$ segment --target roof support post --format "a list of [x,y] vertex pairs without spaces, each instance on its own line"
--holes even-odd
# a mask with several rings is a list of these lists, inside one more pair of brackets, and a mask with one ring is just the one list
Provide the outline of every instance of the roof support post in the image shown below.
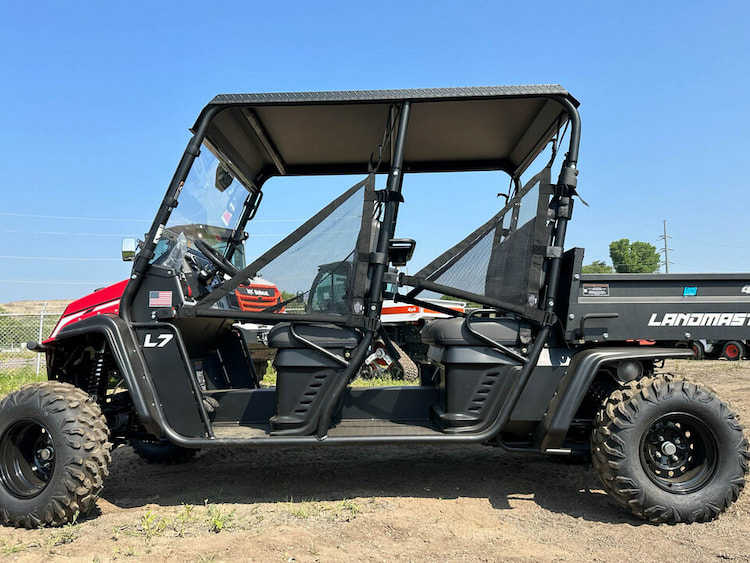
[[408,99],[401,106],[395,145],[386,187],[387,196],[385,204],[384,217],[381,226],[377,246],[377,254],[386,257],[384,263],[375,264],[371,282],[368,310],[366,313],[367,317],[376,319],[379,317],[382,300],[383,280],[388,264],[387,258],[390,241],[394,235],[399,203],[402,199],[400,194],[403,181],[403,162],[411,103]]
[[142,249],[136,256],[129,281],[123,293],[120,305],[120,315],[127,321],[131,321],[130,307],[135,294],[149,265],[150,260],[154,255],[154,251],[173,209],[177,204],[177,197],[195,160],[200,154],[201,145],[211,120],[223,108],[216,106],[202,114],[200,120],[196,124],[195,133],[188,143],[148,233]]
[[580,116],[575,106],[566,98],[558,98],[559,103],[566,109],[571,125],[569,148],[561,168],[555,195],[557,216],[554,231],[552,245],[560,249],[560,254],[549,257],[548,279],[544,310],[551,314],[555,312],[561,265],[567,226],[572,215],[573,197],[576,193],[577,179],[578,170],[577,165],[581,131]]

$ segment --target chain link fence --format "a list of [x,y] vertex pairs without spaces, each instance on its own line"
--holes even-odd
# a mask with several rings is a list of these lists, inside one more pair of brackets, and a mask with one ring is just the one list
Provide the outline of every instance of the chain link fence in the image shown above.
[[0,376],[11,376],[23,374],[34,374],[38,375],[43,368],[43,356],[27,349],[26,343],[30,341],[42,342],[49,336],[62,313],[61,311],[49,311],[43,306],[41,311],[33,313],[12,313],[0,312]]

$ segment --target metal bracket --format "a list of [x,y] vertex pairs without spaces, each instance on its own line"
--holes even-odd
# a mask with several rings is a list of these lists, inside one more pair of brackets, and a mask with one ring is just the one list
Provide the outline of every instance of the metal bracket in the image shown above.
[[392,191],[387,189],[375,191],[376,201],[380,203],[385,203],[395,201],[402,203],[404,202],[404,198],[401,192]]
[[344,358],[332,353],[318,345],[306,339],[298,334],[294,329],[294,323],[290,323],[289,329],[292,336],[307,346],[314,349],[329,358],[339,363],[345,367],[349,367],[349,362]]
[[489,345],[494,348],[510,356],[523,364],[528,363],[528,358],[519,354],[505,346],[480,333],[471,327],[470,322],[471,318],[475,316],[477,313],[488,312],[497,312],[490,309],[480,309],[470,313],[466,318],[464,322],[464,325],[470,333]]

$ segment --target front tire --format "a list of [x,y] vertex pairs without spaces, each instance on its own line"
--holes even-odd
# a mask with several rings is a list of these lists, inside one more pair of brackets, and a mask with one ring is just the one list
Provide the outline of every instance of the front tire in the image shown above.
[[634,382],[611,394],[597,415],[591,441],[593,464],[605,489],[616,501],[639,517],[654,523],[703,522],[712,520],[736,500],[745,483],[745,475],[748,470],[748,443],[735,414],[713,393],[701,386],[685,381],[675,381],[665,375]]
[[19,527],[32,528],[46,525],[57,526],[71,522],[77,513],[86,513],[94,506],[103,487],[103,480],[108,474],[111,445],[108,440],[108,430],[99,406],[83,391],[69,384],[49,381],[25,386],[5,397],[0,404],[0,522]]

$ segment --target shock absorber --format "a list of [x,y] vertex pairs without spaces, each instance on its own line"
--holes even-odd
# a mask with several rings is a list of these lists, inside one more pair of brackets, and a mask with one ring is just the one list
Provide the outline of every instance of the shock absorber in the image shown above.
[[91,372],[87,384],[87,393],[92,396],[98,397],[100,392],[103,388],[103,385],[106,383],[105,378],[107,371],[108,358],[106,352],[106,348],[103,343],[102,346],[96,351],[93,359]]

